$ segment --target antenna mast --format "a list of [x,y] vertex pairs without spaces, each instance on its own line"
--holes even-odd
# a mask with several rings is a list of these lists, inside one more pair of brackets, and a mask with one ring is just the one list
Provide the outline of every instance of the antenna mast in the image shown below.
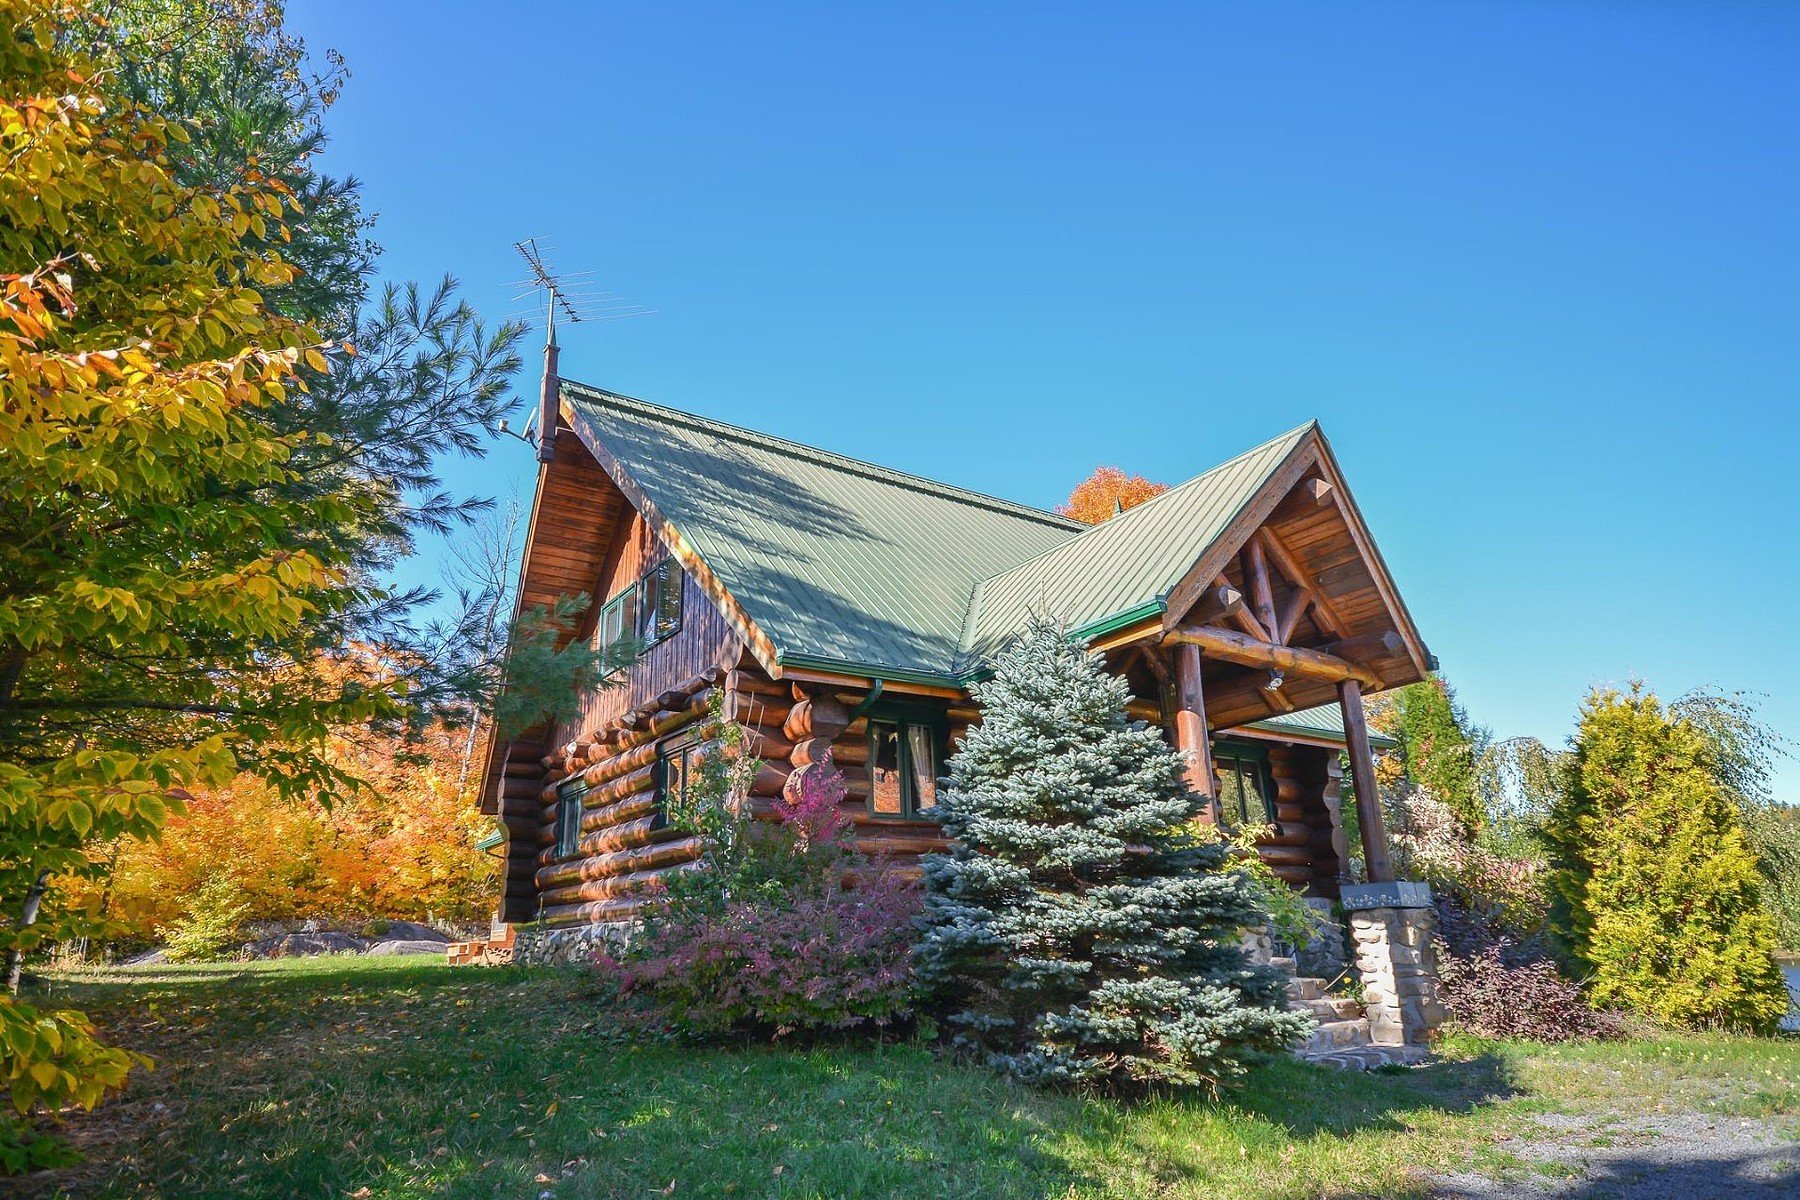
[[535,237],[515,243],[515,247],[527,264],[531,283],[547,291],[547,333],[538,417],[537,457],[540,463],[549,463],[554,456],[554,442],[558,421],[558,367],[559,349],[556,336],[556,318],[559,308],[570,324],[581,322],[581,318],[545,259]]

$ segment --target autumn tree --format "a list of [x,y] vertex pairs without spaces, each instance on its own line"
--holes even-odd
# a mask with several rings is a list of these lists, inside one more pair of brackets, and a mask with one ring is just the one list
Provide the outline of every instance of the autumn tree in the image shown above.
[[380,254],[358,180],[332,176],[320,166],[329,140],[324,120],[349,77],[344,61],[331,52],[318,61],[286,27],[282,0],[103,0],[65,28],[64,38],[100,63],[124,98],[183,126],[189,139],[172,148],[167,161],[178,182],[195,187],[226,187],[252,173],[285,187],[306,217],[277,230],[246,230],[247,248],[277,247],[294,276],[261,292],[271,310],[310,325],[326,344],[329,372],[302,371],[307,386],[272,399],[264,412],[274,430],[298,434],[284,491],[299,495],[358,495],[359,519],[313,529],[310,537],[330,542],[361,585],[359,602],[315,626],[321,651],[361,642],[393,648],[418,729],[442,720],[465,724],[493,690],[496,640],[471,636],[486,618],[477,606],[448,603],[427,588],[396,591],[380,585],[423,536],[456,533],[492,506],[486,497],[452,494],[437,470],[445,456],[483,454],[491,429],[513,404],[521,326],[486,328],[449,278],[427,286],[377,283]]
[[1090,525],[1102,523],[1118,513],[1132,508],[1168,490],[1168,485],[1151,481],[1140,475],[1127,475],[1122,469],[1111,466],[1100,466],[1073,489],[1067,501],[1056,508],[1059,514]]
[[[458,402],[493,406],[511,368],[508,343],[478,334],[472,316],[434,298],[363,318],[359,291],[307,298],[306,274],[287,251],[308,245],[294,172],[249,143],[241,155],[195,149],[206,120],[170,120],[125,87],[125,70],[99,71],[70,45],[97,9],[49,0],[4,0],[0,114],[8,181],[0,202],[0,700],[0,944],[16,981],[23,956],[41,944],[94,932],[91,916],[63,902],[69,884],[105,871],[101,847],[155,835],[193,787],[221,786],[249,767],[284,794],[328,794],[349,785],[349,771],[325,749],[331,730],[420,728],[432,719],[431,695],[455,695],[461,663],[442,668],[408,638],[408,599],[381,588],[378,575],[413,533],[467,509],[433,490],[435,453],[481,447],[473,426],[445,435],[427,428]],[[94,1102],[130,1070],[131,1056],[97,1045],[80,1013],[40,1011],[10,996],[0,999],[0,1074],[18,1111]],[[387,669],[354,676],[329,669],[331,653],[374,631]],[[330,331],[368,331],[359,356]],[[385,396],[399,415],[377,415]]]

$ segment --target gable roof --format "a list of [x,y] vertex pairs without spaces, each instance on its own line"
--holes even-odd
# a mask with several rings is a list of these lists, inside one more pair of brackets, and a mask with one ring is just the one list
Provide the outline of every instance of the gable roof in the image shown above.
[[[1060,617],[1080,636],[1092,638],[1179,608],[1199,569],[1230,553],[1304,470],[1337,471],[1316,421],[1297,427],[1098,526],[566,380],[560,382],[563,417],[611,480],[647,518],[772,674],[807,669],[950,687],[965,685],[1036,610]],[[1409,652],[1421,661],[1424,651],[1369,541],[1359,549],[1390,613],[1410,636]],[[1345,495],[1338,509],[1361,537],[1360,519]]]
[[560,391],[573,427],[627,492],[634,490],[678,533],[772,646],[780,663],[954,684],[971,592],[981,579],[1078,535],[1088,527],[1057,515],[565,380]]
[[1158,612],[1167,596],[1317,425],[1310,422],[1257,447],[982,582],[976,587],[964,646],[966,667],[991,655],[1038,610],[1063,618],[1076,636],[1090,636]]

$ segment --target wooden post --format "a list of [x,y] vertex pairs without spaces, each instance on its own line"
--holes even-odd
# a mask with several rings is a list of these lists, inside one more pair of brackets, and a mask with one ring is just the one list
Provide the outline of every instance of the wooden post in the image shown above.
[[1354,679],[1344,679],[1338,687],[1365,859],[1366,871],[1370,882],[1391,882],[1395,878],[1388,851],[1374,767],[1373,754],[1367,731],[1360,684]]
[[1177,647],[1176,671],[1177,710],[1175,716],[1176,748],[1188,755],[1187,779],[1190,789],[1208,799],[1206,819],[1216,823],[1216,786],[1209,734],[1206,721],[1201,670],[1201,654],[1198,646],[1183,644]]

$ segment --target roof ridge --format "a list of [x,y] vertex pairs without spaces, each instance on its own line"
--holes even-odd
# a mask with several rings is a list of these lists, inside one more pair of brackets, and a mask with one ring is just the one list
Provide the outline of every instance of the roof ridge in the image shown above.
[[1175,485],[1135,506],[1099,523],[1089,525],[1077,532],[1076,537],[1048,548],[1031,557],[977,581],[972,587],[971,610],[976,604],[975,598],[986,584],[1018,570],[1051,554],[1059,552],[1070,543],[1112,527],[1123,527],[1116,524],[1152,509],[1160,501],[1185,489],[1201,480],[1265,450],[1274,445],[1312,430],[1320,430],[1320,422],[1315,418],[1266,440]]
[[1032,506],[964,488],[927,477],[876,464],[775,435],[669,407],[561,377],[558,385],[581,393],[584,398],[635,406],[663,419],[733,440],[779,444],[785,451],[806,457],[818,464],[928,494],[1069,530],[1077,536],[1087,528],[1081,523]]

